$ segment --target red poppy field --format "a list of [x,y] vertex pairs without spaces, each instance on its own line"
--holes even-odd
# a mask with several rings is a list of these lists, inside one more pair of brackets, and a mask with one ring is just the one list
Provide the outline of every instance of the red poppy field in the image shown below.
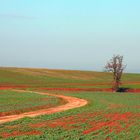
[[64,112],[47,115],[39,116],[35,118],[24,118],[15,122],[10,122],[6,124],[1,125],[0,132],[0,137],[8,139],[12,138],[27,139],[42,139],[40,138],[49,139],[53,138],[56,139],[130,139],[128,138],[134,139],[138,139],[140,134],[139,132],[140,124],[140,104],[139,106],[140,98],[140,94],[136,93],[119,93],[119,94],[100,92],[67,92],[53,91],[53,93],[58,94],[69,96],[74,96],[88,100],[88,105],[84,106],[85,107],[69,110]]
[[[34,117],[27,117],[13,121],[0,124],[0,138],[3,139],[12,140],[16,139],[21,140],[27,139],[32,140],[46,140],[44,139],[53,140],[123,140],[139,140],[140,136],[140,131],[139,133],[140,125],[140,74],[125,74],[121,85],[130,89],[125,93],[116,93],[112,92],[111,86],[111,76],[110,74],[79,71],[50,70],[40,69],[33,69],[1,68],[0,73],[1,78],[0,81],[0,117],[17,114],[16,115],[26,112],[32,111],[36,111],[44,108],[48,109],[52,107],[58,107],[67,104],[65,100],[52,96],[35,94],[35,91],[41,92],[45,93],[49,93],[52,95],[62,95],[86,100],[88,103],[81,107],[69,109],[65,111],[62,111],[54,113],[46,114]],[[34,91],[34,92],[25,93],[12,91],[14,89],[23,89],[29,91]]]

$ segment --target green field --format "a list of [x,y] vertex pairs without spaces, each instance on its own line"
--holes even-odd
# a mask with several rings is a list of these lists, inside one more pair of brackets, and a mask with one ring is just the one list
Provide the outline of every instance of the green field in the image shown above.
[[34,110],[42,109],[44,108],[48,108],[59,105],[63,103],[62,99],[57,98],[52,96],[44,95],[40,95],[35,93],[23,92],[7,91],[3,90],[1,91],[0,92],[0,116],[15,114],[18,114],[24,112],[28,112]]
[[36,140],[40,139],[57,140],[61,139],[68,140],[90,140],[94,139],[99,140],[109,139],[118,140],[132,140],[139,139],[140,134],[139,130],[140,126],[140,104],[139,106],[140,100],[140,94],[128,93],[120,93],[116,94],[112,93],[107,93],[99,92],[95,93],[91,92],[66,92],[68,93],[62,92],[52,92],[55,93],[61,94],[87,99],[89,102],[89,104],[81,108],[74,109],[60,113],[49,115],[40,116],[33,119],[29,118],[25,118],[18,121],[12,122],[5,124],[1,125],[0,130],[0,137],[10,137],[9,140],[13,139],[12,135],[20,135],[16,138],[22,140],[27,139],[32,140],[32,139]]
[[[122,93],[83,91],[62,91],[60,90],[56,91],[55,88],[73,88],[71,89],[80,88],[85,89],[96,88],[100,89],[105,88],[111,88],[112,84],[112,78],[111,73],[107,73],[87,71],[54,70],[44,69],[37,69],[15,68],[0,68],[0,88],[1,86],[0,95],[0,113],[5,112],[11,112],[15,114],[22,112],[39,109],[39,107],[45,106],[45,107],[57,106],[65,103],[60,99],[50,96],[27,92],[25,93],[21,93],[9,90],[2,90],[8,87],[21,88],[34,91],[46,91],[53,94],[57,94],[85,99],[89,102],[86,106],[62,112],[49,115],[44,115],[33,118],[27,117],[16,121],[0,124],[0,138],[10,140],[139,140],[140,138],[140,93]],[[140,89],[140,74],[127,74],[127,73],[123,75],[122,82],[122,86],[125,87],[135,89]],[[52,88],[52,90],[45,90],[45,88]]]
[[[111,73],[97,72],[88,71],[62,70],[57,70],[41,69],[21,68],[0,68],[0,85],[22,85],[36,88],[41,87],[58,88],[62,87],[60,88],[107,88],[112,87],[112,77]],[[140,74],[124,74],[122,80],[122,86],[133,88],[140,88]],[[93,85],[88,85],[91,84]],[[100,85],[103,84],[105,85]]]

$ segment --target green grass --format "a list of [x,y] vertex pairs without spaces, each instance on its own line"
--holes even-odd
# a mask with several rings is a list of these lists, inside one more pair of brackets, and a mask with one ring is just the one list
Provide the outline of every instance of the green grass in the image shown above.
[[[13,133],[18,130],[20,136],[7,138],[8,140],[15,139],[22,140],[27,139],[32,140],[32,139],[36,140],[40,139],[57,140],[61,139],[66,140],[94,140],[92,139],[100,140],[104,140],[108,138],[112,140],[122,140],[126,139],[127,140],[138,139],[140,135],[139,129],[140,127],[140,109],[139,105],[140,99],[140,94],[128,93],[110,93],[96,92],[98,93],[90,92],[56,92],[52,91],[52,93],[62,94],[66,95],[85,99],[89,101],[89,104],[83,107],[63,112],[50,115],[45,115],[34,118],[33,119],[29,118],[25,118],[17,121],[4,124],[0,126],[0,136],[2,137],[4,132],[6,134]],[[37,135],[30,135],[32,136],[25,135],[21,135],[24,133],[38,131],[43,134]],[[88,134],[84,132],[89,131]],[[114,123],[114,125],[110,124]]]
[[4,114],[8,113],[9,114],[14,114],[29,111],[34,110],[38,110],[40,108],[48,108],[50,107],[59,105],[63,103],[61,99],[52,96],[44,95],[40,95],[35,93],[23,92],[7,91],[2,91],[4,90],[0,91],[0,114]]
[[[139,140],[140,134],[139,130],[140,128],[140,93],[118,93],[96,92],[76,92],[48,91],[51,93],[63,94],[66,95],[85,99],[89,101],[89,104],[83,107],[49,115],[45,115],[34,118],[24,118],[16,121],[3,124],[0,125],[0,138],[4,139],[4,137],[10,140],[42,140],[46,139],[51,140],[94,140],[104,140],[108,139],[113,140]],[[41,88],[39,87],[58,88],[110,88],[112,82],[112,77],[111,73],[84,71],[57,70],[41,69],[13,68],[0,68],[0,86],[7,85],[7,86],[14,85],[28,85],[30,90]],[[54,106],[58,105],[62,103],[60,99],[52,97],[45,95],[40,95],[33,93],[20,93],[8,91],[0,91],[0,113],[5,112],[9,112],[18,113],[17,110],[21,112],[27,111],[27,108],[33,109],[33,110],[39,106]],[[122,79],[123,87],[132,88],[140,88],[140,74],[130,74],[128,73],[123,75]],[[106,83],[110,85],[99,85]]]
[[[20,68],[0,68],[0,85],[26,85],[32,87],[53,87],[51,88],[60,87],[72,87],[85,88],[83,87],[90,88],[99,88],[106,88],[111,87],[112,80],[112,76],[111,73],[98,72],[86,71],[80,71],[60,70],[56,70],[42,69],[38,69]],[[139,82],[139,84],[134,84],[134,83],[131,85],[124,84],[121,86],[125,86],[133,88],[140,88],[140,74],[127,74],[127,73],[123,75],[122,79],[122,83],[125,82]],[[105,83],[110,84],[110,86],[106,85],[105,87],[103,86],[97,86],[95,85],[86,87],[86,85],[84,86],[79,84],[92,84],[100,84]],[[76,86],[74,85],[72,84],[76,84]]]

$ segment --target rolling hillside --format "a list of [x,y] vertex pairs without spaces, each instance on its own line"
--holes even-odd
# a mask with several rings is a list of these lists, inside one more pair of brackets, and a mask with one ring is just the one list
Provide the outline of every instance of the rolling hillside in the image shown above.
[[[100,72],[88,71],[68,70],[59,70],[47,69],[19,68],[2,68],[1,66],[0,71],[0,86],[19,86],[36,87],[40,87],[59,88],[110,88],[112,84],[112,77],[111,73]],[[123,75],[122,82],[122,86],[124,86],[130,88],[140,88],[140,74],[127,74],[127,73]]]

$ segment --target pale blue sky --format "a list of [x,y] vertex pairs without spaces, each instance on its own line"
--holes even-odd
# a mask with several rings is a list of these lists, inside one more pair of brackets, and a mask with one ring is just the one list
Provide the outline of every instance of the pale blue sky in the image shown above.
[[140,7],[140,0],[21,0],[1,0],[0,3],[0,66],[36,67],[39,67],[69,69],[96,70],[102,71],[107,60],[114,54],[119,54],[124,55],[125,61],[127,64],[127,71],[132,72],[140,72]]

